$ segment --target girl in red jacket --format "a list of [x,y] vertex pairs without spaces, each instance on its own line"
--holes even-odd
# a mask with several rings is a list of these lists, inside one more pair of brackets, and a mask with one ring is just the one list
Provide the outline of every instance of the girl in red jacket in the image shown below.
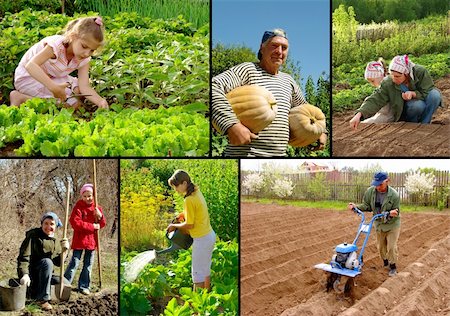
[[74,206],[70,217],[70,223],[74,231],[71,248],[73,251],[73,255],[64,275],[67,280],[72,283],[74,276],[79,264],[84,249],[83,267],[78,282],[78,289],[82,294],[90,295],[90,283],[92,266],[94,258],[94,251],[97,246],[97,241],[95,237],[95,231],[101,229],[107,224],[101,207],[94,207],[93,184],[84,184],[80,190],[81,198]]

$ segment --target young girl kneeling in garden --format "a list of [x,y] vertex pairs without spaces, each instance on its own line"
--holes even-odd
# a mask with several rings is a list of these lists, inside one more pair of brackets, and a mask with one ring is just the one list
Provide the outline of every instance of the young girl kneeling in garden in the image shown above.
[[[381,86],[381,82],[386,78],[388,72],[385,63],[384,59],[380,57],[377,61],[372,61],[367,64],[364,76],[365,78],[373,87],[378,88]],[[394,122],[394,114],[389,104],[387,104],[382,108],[373,116],[364,120],[360,123],[387,123]]]
[[194,285],[194,291],[197,288],[205,288],[210,289],[210,278],[212,255],[216,238],[216,235],[211,226],[206,202],[199,188],[192,183],[189,175],[184,170],[177,170],[168,181],[169,185],[184,197],[184,211],[177,217],[185,222],[174,224],[170,224],[167,229],[168,233],[176,229],[180,229],[188,232],[193,239],[192,254],[192,277]]
[[84,184],[80,191],[81,199],[74,205],[70,218],[70,223],[74,231],[71,248],[73,249],[73,253],[72,258],[66,270],[64,276],[71,284],[80,261],[84,249],[83,267],[78,282],[78,288],[83,294],[90,295],[90,285],[92,266],[94,259],[94,251],[97,246],[97,240],[94,233],[106,225],[106,221],[100,206],[96,207],[94,204],[93,188],[93,184]]
[[[14,84],[15,88],[10,94],[11,105],[19,105],[32,97],[47,98],[57,98],[71,106],[78,107],[81,103],[79,97],[73,95],[82,94],[89,100],[99,107],[108,108],[108,102],[101,97],[89,85],[89,62],[93,53],[103,44],[104,36],[104,27],[101,17],[87,17],[77,19],[68,23],[64,35],[55,35],[44,38],[28,50],[22,58],[15,72]],[[78,78],[68,75],[76,70],[78,71]]]

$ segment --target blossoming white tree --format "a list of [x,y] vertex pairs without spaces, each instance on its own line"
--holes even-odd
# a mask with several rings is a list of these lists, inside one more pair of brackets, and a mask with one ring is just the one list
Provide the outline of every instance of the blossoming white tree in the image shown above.
[[242,185],[244,189],[248,190],[249,194],[255,194],[257,193],[263,188],[264,184],[264,176],[260,174],[256,173],[252,173],[254,174],[250,174],[245,177],[243,182]]
[[292,195],[293,191],[293,184],[291,180],[289,179],[276,179],[273,184],[273,191],[275,195],[281,198],[287,197]]
[[416,195],[419,201],[423,201],[426,194],[429,194],[433,193],[435,183],[436,179],[434,175],[427,173],[423,173],[418,171],[410,174],[406,177],[405,186],[407,192]]

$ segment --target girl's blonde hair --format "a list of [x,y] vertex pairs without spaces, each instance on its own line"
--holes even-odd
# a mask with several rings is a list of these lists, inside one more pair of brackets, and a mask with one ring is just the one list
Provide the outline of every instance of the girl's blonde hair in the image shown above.
[[101,17],[86,17],[84,18],[79,18],[71,21],[67,24],[64,35],[66,38],[66,42],[67,44],[73,41],[76,37],[80,38],[84,38],[89,37],[95,40],[99,43],[99,47],[104,45],[104,27],[103,22]]
[[195,190],[196,188],[194,184],[192,182],[190,177],[186,171],[182,170],[176,170],[172,176],[168,179],[168,184],[173,187],[175,187],[181,184],[185,181],[186,181],[187,185],[187,191],[185,197],[187,197],[192,194]]

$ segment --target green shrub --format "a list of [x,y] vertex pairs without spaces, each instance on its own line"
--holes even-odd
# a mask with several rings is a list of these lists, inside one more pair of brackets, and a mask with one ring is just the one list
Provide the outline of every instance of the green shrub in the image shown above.
[[40,11],[41,10],[45,10],[51,13],[56,13],[61,12],[61,4],[60,0],[17,0],[13,1],[9,0],[0,0],[0,17],[4,16],[6,12],[12,13],[16,13],[28,8],[28,9]]

